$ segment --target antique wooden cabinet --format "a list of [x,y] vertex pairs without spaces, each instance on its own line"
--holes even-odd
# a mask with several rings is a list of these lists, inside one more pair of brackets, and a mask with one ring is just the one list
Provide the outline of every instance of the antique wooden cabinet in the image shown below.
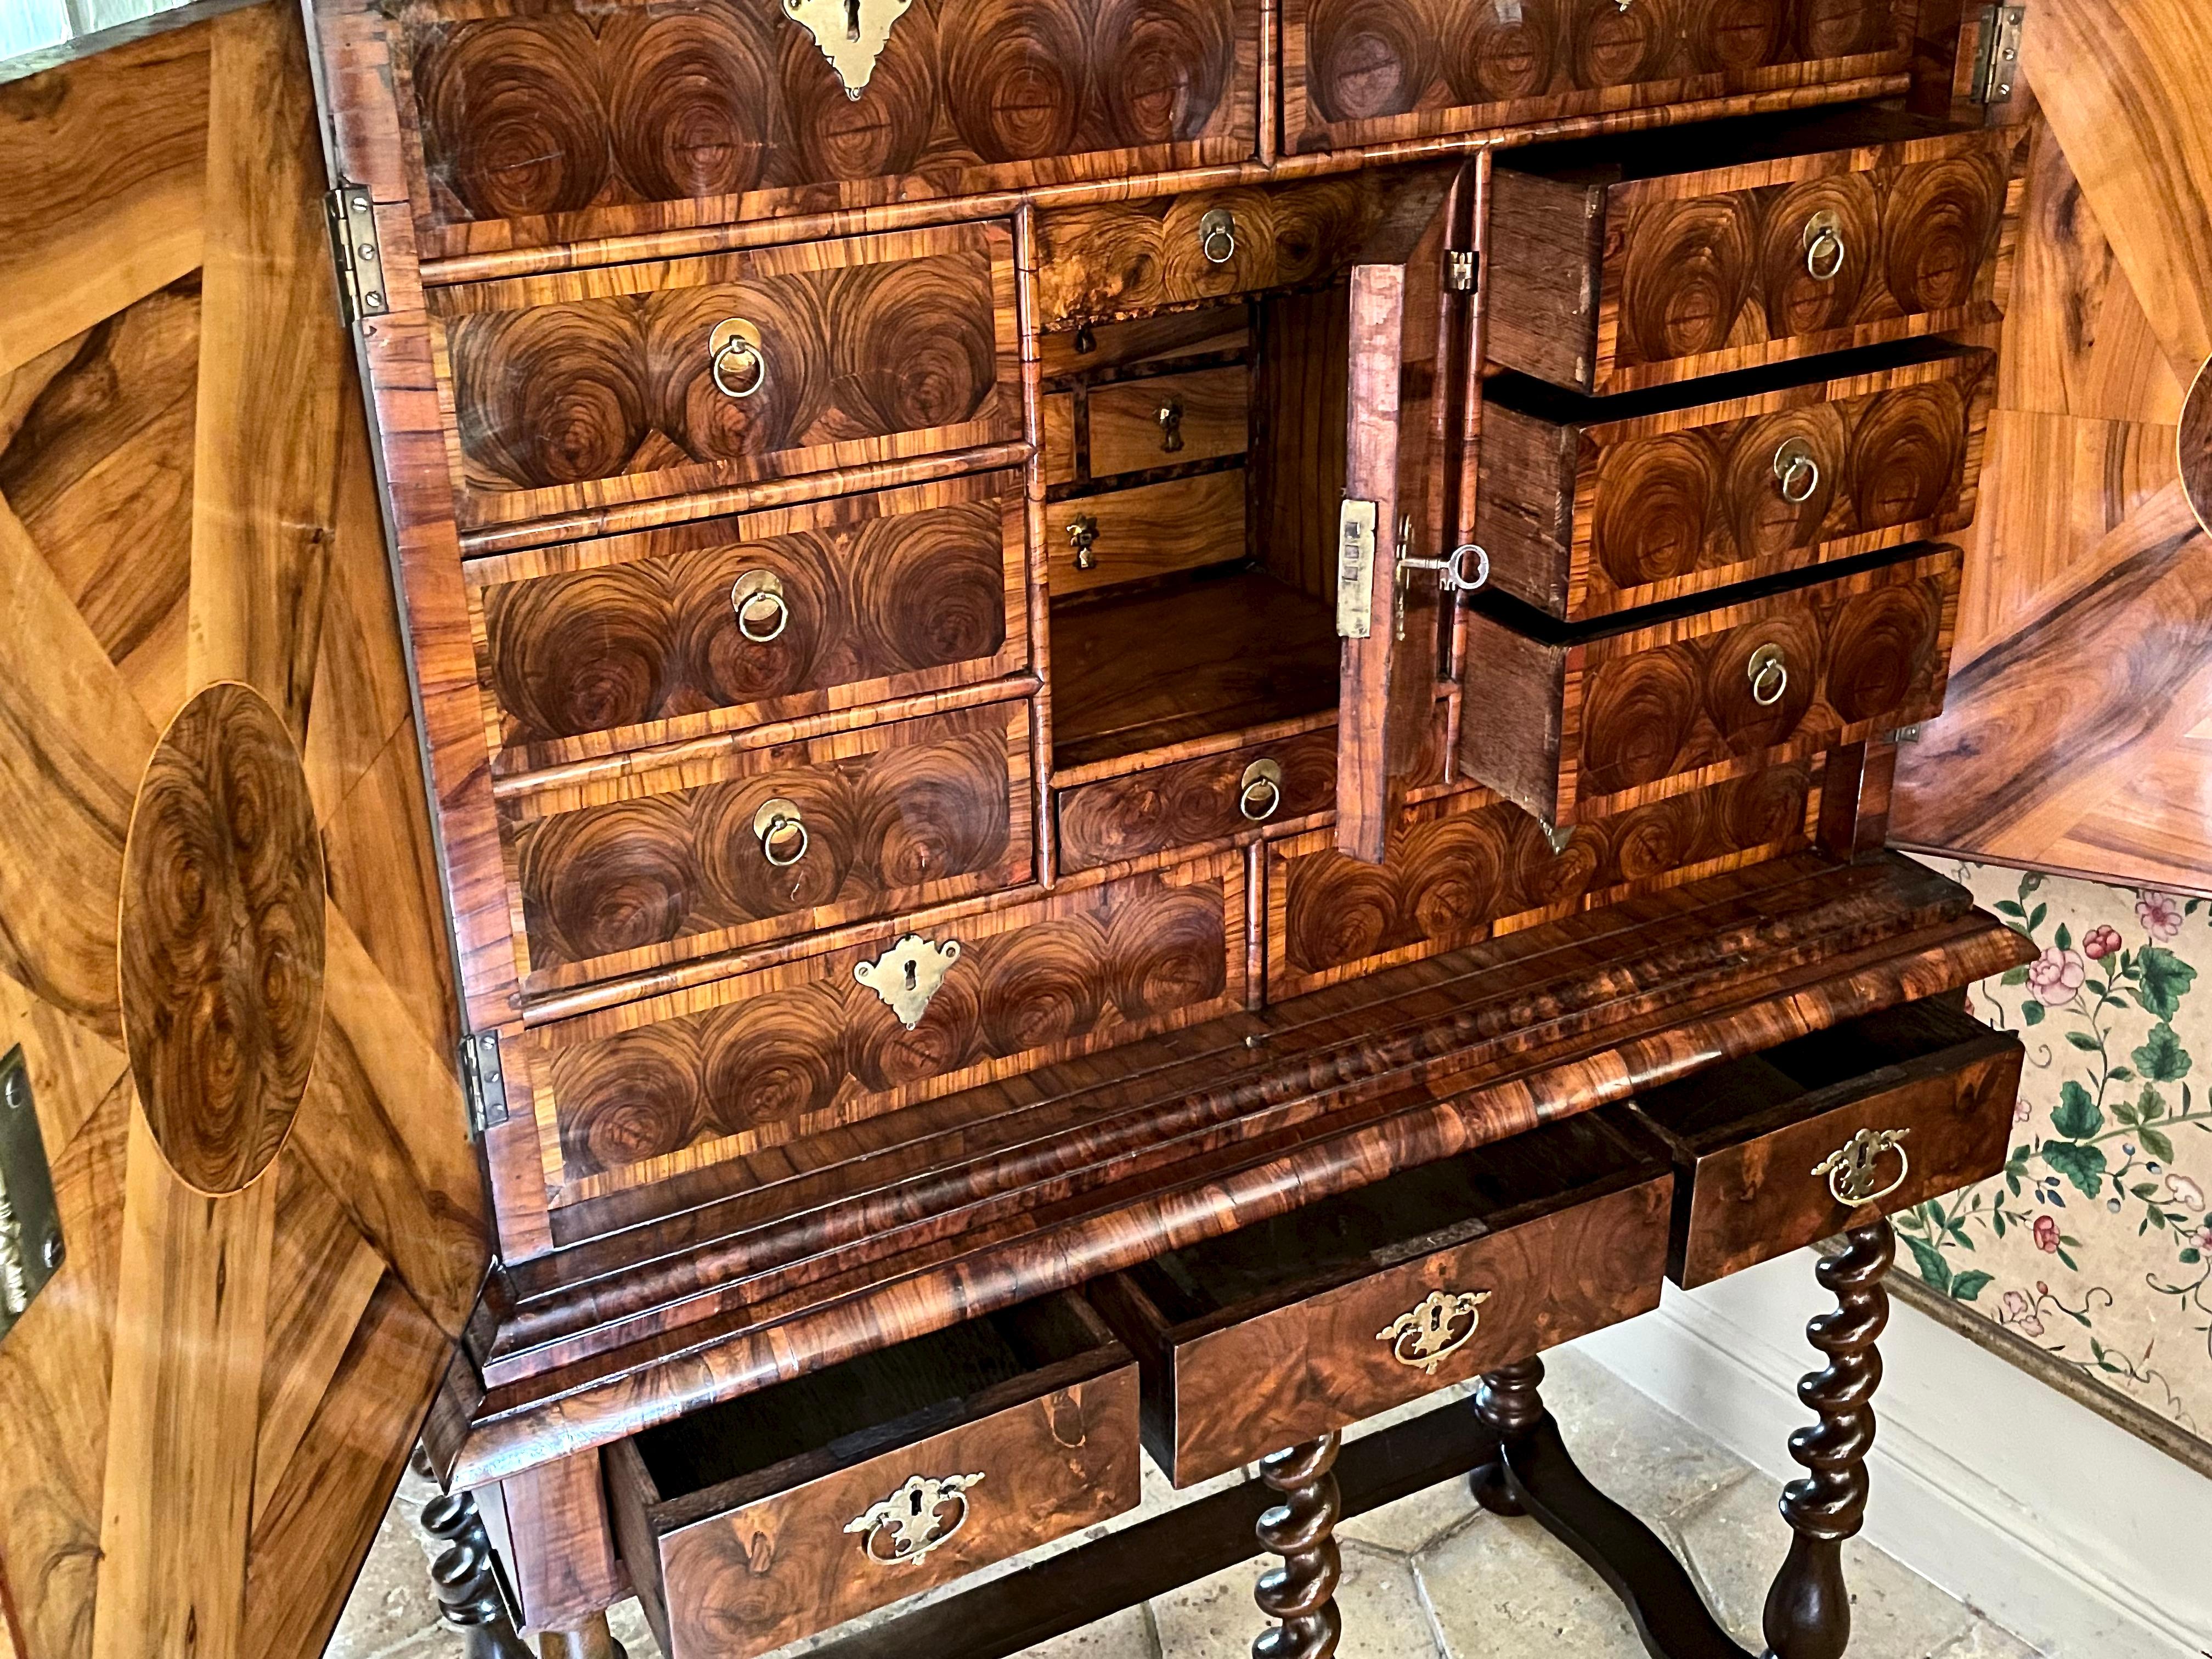
[[[1886,849],[1899,735],[1943,714],[2011,353],[2034,101],[2016,87],[2020,9],[1936,0],[317,0],[231,8],[22,82],[2,143],[46,158],[125,144],[124,108],[175,108],[169,132],[40,276],[41,303],[0,323],[9,613],[71,655],[13,685],[0,944],[70,1253],[53,1285],[95,1285],[74,1237],[120,1232],[89,1301],[42,1291],[0,1354],[39,1401],[0,1427],[40,1496],[0,1517],[0,1603],[22,1659],[120,1650],[312,1654],[412,1434],[441,1483],[439,1594],[483,1653],[607,1654],[606,1607],[635,1590],[670,1659],[759,1654],[1133,1508],[1143,1455],[1182,1486],[1260,1462],[1261,1479],[1114,1558],[908,1616],[904,1641],[1000,1655],[1263,1545],[1267,1656],[1327,1659],[1339,1514],[1453,1475],[1600,1563],[1662,1659],[1737,1654],[1664,1548],[1577,1474],[1540,1396],[1540,1350],[1775,1255],[1841,1234],[1786,1513],[1796,1539],[1766,1613],[1778,1659],[1836,1659],[1850,1632],[1838,1552],[1860,1523],[1891,1212],[1999,1167],[2022,1050],[1965,1017],[1959,993],[2027,949],[1951,883]],[[189,524],[125,562],[67,492],[130,386],[198,406]],[[1474,1400],[1346,1453],[1346,1425],[1478,1376]],[[104,1454],[64,1451],[68,1377],[105,1366]],[[174,1469],[162,1426],[228,1408],[226,1441]],[[251,1308],[228,1323],[231,1261],[253,1263]],[[275,1590],[280,1559],[320,1576],[307,1598]]]

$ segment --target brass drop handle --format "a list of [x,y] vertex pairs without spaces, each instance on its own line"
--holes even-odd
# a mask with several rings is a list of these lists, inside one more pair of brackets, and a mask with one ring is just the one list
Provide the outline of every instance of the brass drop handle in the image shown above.
[[1792,505],[1803,505],[1819,490],[1823,475],[1809,443],[1802,438],[1791,438],[1778,449],[1771,465],[1784,500]]
[[1229,209],[1217,208],[1207,211],[1200,218],[1199,227],[1202,254],[1209,263],[1216,266],[1226,265],[1235,258],[1237,245],[1234,215]]
[[[769,371],[758,326],[743,318],[731,318],[716,324],[709,334],[710,375],[716,388],[726,397],[738,401],[757,395],[765,386]],[[743,386],[732,384],[732,376],[741,373],[746,377]]]
[[1097,520],[1091,514],[1077,514],[1070,519],[1064,528],[1074,551],[1074,566],[1077,570],[1087,572],[1095,568],[1097,562],[1094,548],[1100,531]]
[[[862,1553],[878,1566],[896,1566],[917,1562],[961,1532],[971,1511],[966,1492],[986,1479],[984,1472],[943,1476],[911,1475],[900,1487],[845,1523],[843,1532],[860,1536]],[[939,1513],[949,1504],[953,1506],[952,1519],[944,1522]]]
[[1180,398],[1170,398],[1161,403],[1155,416],[1162,432],[1162,448],[1164,453],[1176,453],[1184,449],[1184,439],[1181,429],[1184,414],[1184,407]]
[[1390,1355],[1397,1363],[1433,1376],[1444,1361],[1466,1346],[1480,1328],[1480,1307],[1492,1295],[1489,1290],[1455,1292],[1438,1290],[1430,1292],[1421,1302],[1401,1315],[1377,1333],[1376,1340],[1390,1343]]
[[811,842],[797,804],[780,796],[763,803],[753,817],[752,827],[767,863],[781,870],[795,866],[806,856]]
[[1284,774],[1281,765],[1273,758],[1261,758],[1247,766],[1239,782],[1238,808],[1243,817],[1258,823],[1272,818],[1282,805]]
[[1804,233],[1807,271],[1817,283],[1833,283],[1843,272],[1849,255],[1838,216],[1833,210],[1824,210],[1814,214],[1808,220]]
[[[1899,1190],[1909,1176],[1909,1158],[1901,1143],[1909,1133],[1909,1128],[1881,1129],[1861,1128],[1842,1146],[1815,1165],[1811,1172],[1815,1176],[1826,1176],[1830,1193],[1837,1202],[1854,1208],[1877,1201]],[[1891,1151],[1895,1152],[1899,1166],[1895,1176],[1877,1185],[1880,1160]]]
[[740,635],[750,642],[766,644],[780,637],[788,625],[790,611],[781,580],[774,572],[757,568],[742,573],[731,589],[731,601]]
[[1781,702],[1788,690],[1789,673],[1782,649],[1778,645],[1766,644],[1754,651],[1747,667],[1753,702],[1762,708],[1772,708]]

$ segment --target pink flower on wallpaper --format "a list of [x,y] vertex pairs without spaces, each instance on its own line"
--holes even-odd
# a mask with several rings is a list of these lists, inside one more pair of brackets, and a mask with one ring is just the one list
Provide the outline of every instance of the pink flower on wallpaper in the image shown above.
[[2073,1001],[2086,981],[2087,963],[2079,952],[2054,946],[2047,949],[2027,969],[2030,988],[2041,1003],[2051,1006],[2061,1006]]
[[2171,941],[2180,933],[2184,915],[2183,901],[2172,895],[2153,890],[2143,890],[2136,908],[2136,915],[2148,932],[2159,941]]
[[2047,1253],[2057,1253],[2060,1247],[2059,1228],[2055,1218],[2046,1213],[2035,1218],[2033,1228],[2033,1237],[2038,1248]]
[[2209,1225],[2199,1230],[2190,1242],[2201,1251],[2212,1255],[2212,1225]]
[[2205,1190],[2198,1182],[2177,1172],[2169,1172],[2166,1178],[2169,1200],[2173,1206],[2193,1213],[2203,1212],[2206,1206]]
[[2002,1322],[2033,1337],[2043,1334],[2045,1328],[2025,1294],[2017,1291],[2009,1291],[2003,1293]]
[[2088,959],[2094,963],[2123,950],[2124,940],[2117,929],[2106,925],[2100,925],[2090,931],[2082,942],[2083,951]]
[[2016,1098],[2013,1116],[2015,1124],[2024,1124],[2031,1121],[2033,1115],[2033,1108],[2029,1096],[2023,1091]]

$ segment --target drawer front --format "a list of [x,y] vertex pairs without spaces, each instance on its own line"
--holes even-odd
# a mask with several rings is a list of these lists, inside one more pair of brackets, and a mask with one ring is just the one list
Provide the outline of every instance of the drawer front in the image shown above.
[[532,989],[635,970],[1020,883],[1031,872],[1030,708],[1018,700],[761,749],[732,750],[525,795],[507,804],[503,815]]
[[1261,825],[1334,811],[1338,738],[1334,727],[1059,790],[1054,797],[1061,869],[1073,872],[1259,831]]
[[1018,475],[998,473],[473,562],[467,571],[489,720],[512,770],[945,688],[1014,672],[1027,663],[1024,514]]
[[1417,0],[1287,0],[1283,9],[1285,134],[1293,153],[1561,118],[1579,114],[1812,84],[1901,70],[1909,63],[1910,12],[1901,18],[1889,0],[1684,0],[1623,6],[1615,0],[1485,0],[1444,27]]
[[[1361,1419],[1657,1306],[1663,1273],[1673,1182],[1663,1176],[1501,1231],[1173,1346],[1167,1357],[1175,1484],[1203,1480],[1285,1446]],[[1421,1342],[1431,1297],[1445,1298],[1438,1333],[1448,1351]]]
[[1486,412],[1476,536],[1492,554],[1494,585],[1562,620],[1579,621],[1965,529],[1974,516],[1986,422],[1996,386],[1996,355],[1978,349],[1924,362],[1626,421],[1562,423],[1492,403]]
[[1087,393],[1088,461],[1091,476],[1099,477],[1194,463],[1246,452],[1249,429],[1249,370],[1241,364],[1094,386]]
[[1009,232],[994,222],[433,289],[432,307],[452,432],[452,460],[464,527],[663,497],[762,479],[906,458],[1022,437]]
[[1074,374],[1164,366],[1178,360],[1247,349],[1252,325],[1251,307],[1231,302],[1191,311],[1165,313],[1041,335],[1038,344],[1042,371],[1048,383]]
[[1115,173],[1247,160],[1255,151],[1260,5],[1254,0],[1115,0],[1079,7],[1061,0],[921,0],[896,12],[862,91],[848,92],[809,28],[845,32],[845,9],[712,0],[676,7],[610,7],[561,0],[501,16],[455,0],[407,0],[390,30],[405,113],[419,133],[419,169],[410,181],[426,254],[556,241]]
[[1246,473],[1241,466],[1183,478],[1060,500],[1045,509],[1050,590],[1055,596],[1080,592],[1135,580],[1239,561],[1247,555]]
[[[708,1164],[738,1159],[929,1098],[1242,1009],[1246,1000],[1244,859],[1234,851],[1114,882],[1068,882],[1048,896],[1000,908],[907,917],[826,952],[534,1029],[521,1044],[537,1119],[566,1202]],[[908,961],[939,983],[902,1014],[876,986],[900,992]]]
[[1137,1367],[1132,1362],[720,1513],[687,1521],[672,1514],[661,1530],[628,1520],[618,1486],[617,1524],[650,1553],[632,1570],[671,1659],[749,1659],[910,1595],[945,1583],[1134,1508],[1141,1498]]
[[1803,849],[1818,819],[1820,793],[1810,769],[1799,763],[1577,825],[1556,853],[1537,821],[1520,806],[1483,792],[1407,808],[1382,865],[1370,865],[1338,853],[1326,830],[1272,842],[1267,849],[1267,995],[1274,1002],[1396,964],[1439,955],[1559,917]]
[[1875,1213],[1893,1214],[1997,1174],[2007,1160],[2024,1051],[2016,1038],[1986,1030],[1929,1060],[1808,1093],[1794,1120],[1692,1157],[1685,1176],[1692,1189],[1686,1226],[1671,1270],[1686,1288],[1702,1285],[1863,1223]]

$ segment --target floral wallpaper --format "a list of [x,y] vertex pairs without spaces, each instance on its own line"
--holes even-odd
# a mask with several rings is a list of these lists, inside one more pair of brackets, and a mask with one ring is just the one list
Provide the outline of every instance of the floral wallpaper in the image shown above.
[[1942,866],[2042,951],[2035,963],[1973,988],[1969,1006],[1980,1019],[2021,1036],[2028,1054],[2008,1162],[2001,1176],[1896,1218],[1908,1266],[1930,1287],[2200,1438],[2212,1441],[2212,904],[2204,900],[1968,863]]

